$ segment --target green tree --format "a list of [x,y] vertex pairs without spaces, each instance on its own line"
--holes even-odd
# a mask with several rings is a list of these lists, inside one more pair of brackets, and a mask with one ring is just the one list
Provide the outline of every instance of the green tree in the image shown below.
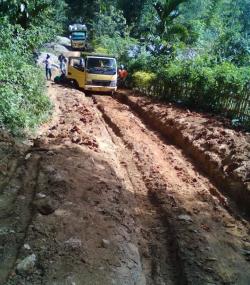
[[148,2],[145,0],[139,0],[135,1],[125,0],[118,0],[118,8],[122,10],[126,19],[128,24],[131,25],[135,25],[137,24],[142,12],[144,5]]
[[113,6],[105,7],[105,10],[102,12],[96,13],[93,21],[91,25],[94,33],[94,38],[98,38],[104,35],[112,37],[116,35],[123,36],[127,35],[127,28],[128,30],[127,24],[122,11],[117,9]]
[[69,8],[68,11],[68,23],[75,23],[73,22],[89,24],[93,19],[96,13],[100,12],[101,8],[101,1],[97,0],[87,0],[83,1],[79,0],[66,0],[66,4],[67,3]]
[[174,19],[179,16],[179,12],[178,8],[180,4],[189,1],[187,0],[165,0],[165,2],[164,3],[160,2],[159,1],[154,4],[154,8],[156,9],[159,19],[159,22],[158,29],[161,35],[168,32],[168,27],[172,24]]
[[38,1],[34,0],[12,0],[8,1],[0,1],[0,17],[8,17],[10,23],[14,25],[19,25],[23,28],[26,29],[32,25],[46,25],[48,21],[54,21],[55,28],[59,26],[57,25],[62,25],[65,20],[66,20],[65,15],[65,10],[66,6],[63,0],[57,0],[53,1],[43,0]]

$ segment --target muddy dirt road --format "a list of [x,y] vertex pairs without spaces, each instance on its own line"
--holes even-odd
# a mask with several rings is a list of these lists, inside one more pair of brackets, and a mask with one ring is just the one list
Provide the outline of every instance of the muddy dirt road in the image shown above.
[[55,111],[51,122],[41,128],[39,135],[24,144],[11,141],[8,137],[1,137],[0,206],[1,211],[0,228],[0,284],[7,285],[84,285],[105,284],[130,285],[225,284],[250,285],[250,227],[241,210],[226,203],[226,199],[213,184],[180,149],[168,142],[146,124],[127,106],[108,96],[85,97],[82,92],[68,88],[49,84],[49,94],[55,105]]

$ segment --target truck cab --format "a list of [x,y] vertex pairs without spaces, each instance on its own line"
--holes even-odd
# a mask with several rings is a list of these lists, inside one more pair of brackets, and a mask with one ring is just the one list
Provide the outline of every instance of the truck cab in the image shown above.
[[70,25],[69,28],[71,44],[72,49],[77,50],[84,50],[86,49],[87,41],[87,29],[86,25],[82,24],[72,24],[74,25]]
[[107,92],[112,93],[117,90],[117,63],[115,57],[104,55],[95,55],[93,54],[85,55],[84,54],[80,56],[70,56],[68,62],[67,79],[74,82],[75,85],[87,91],[98,92]]

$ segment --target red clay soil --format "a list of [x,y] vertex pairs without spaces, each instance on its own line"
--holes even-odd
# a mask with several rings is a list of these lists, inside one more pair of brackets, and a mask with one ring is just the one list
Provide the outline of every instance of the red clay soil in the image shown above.
[[139,114],[148,125],[157,130],[165,137],[178,146],[188,155],[194,160],[195,164],[209,176],[224,193],[230,196],[250,215],[250,133],[235,130],[231,127],[228,120],[214,115],[194,112],[187,109],[179,108],[171,104],[157,103],[148,98],[144,97],[133,96],[131,91],[123,91],[117,93],[116,98],[120,101],[130,106],[132,110]]
[[[250,270],[248,259],[243,258],[242,254],[249,241],[249,225],[242,215],[242,211],[235,211],[227,201],[224,195],[219,192],[218,188],[195,166],[194,162],[184,155],[182,150],[177,148],[161,137],[158,132],[150,128],[138,117],[136,112],[132,113],[130,107],[122,104],[110,97],[95,96],[95,100],[107,123],[132,153],[133,160],[141,174],[148,191],[149,199],[161,217],[165,230],[166,249],[170,257],[170,261],[175,267],[175,272],[179,278],[175,284],[249,284],[250,276],[247,272]],[[158,262],[158,272],[161,272],[162,265]]]
[[[0,285],[176,285],[250,285],[250,226],[244,216],[243,211],[233,207],[208,176],[204,175],[197,166],[201,160],[195,162],[185,155],[187,145],[191,150],[189,132],[199,135],[202,126],[206,129],[204,116],[167,106],[155,105],[145,99],[131,98],[131,104],[142,114],[149,114],[149,122],[157,122],[156,109],[164,117],[169,107],[172,121],[170,137],[184,133],[189,138],[182,149],[177,147],[161,136],[158,124],[147,124],[128,106],[108,96],[85,97],[83,92],[54,84],[48,84],[49,95],[55,106],[52,120],[40,128],[38,133],[24,142],[18,142],[7,135],[1,134],[0,141]],[[237,136],[234,141],[224,147],[226,152],[231,153],[231,147],[234,142],[237,161],[243,165],[243,144],[236,144]],[[223,137],[230,139],[232,130],[225,128]],[[208,154],[213,154],[220,159],[222,150],[217,153],[210,148]],[[204,161],[210,166],[210,156],[205,155]],[[223,130],[222,125],[217,125],[219,135]],[[239,173],[244,176],[246,167]],[[210,136],[214,135],[214,131],[209,129]],[[197,126],[198,131],[192,129]]]
[[8,137],[1,139],[1,179],[0,204],[1,208],[0,231],[0,285],[6,285],[58,285],[145,284],[145,278],[142,270],[135,232],[134,196],[124,184],[121,166],[116,162],[115,147],[110,136],[91,99],[85,97],[82,92],[68,88],[50,85],[49,94],[55,106],[54,118],[40,129],[38,137],[30,140],[27,146],[23,144],[18,145],[15,141]]

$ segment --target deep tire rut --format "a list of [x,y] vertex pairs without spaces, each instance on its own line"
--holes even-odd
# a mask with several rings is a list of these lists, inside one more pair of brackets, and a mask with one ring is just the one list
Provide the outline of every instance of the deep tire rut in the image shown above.
[[132,155],[131,154],[131,145],[123,138],[122,133],[119,128],[105,112],[104,108],[98,104],[98,108],[102,115],[103,119],[111,130],[109,133],[118,149],[118,153],[122,156],[119,158],[120,163],[124,165],[124,177],[128,177],[130,179],[126,183],[127,188],[130,183],[135,195],[135,203],[140,208],[137,213],[137,226],[139,229],[137,235],[142,265],[146,279],[147,285],[184,285],[188,284],[183,268],[177,241],[174,230],[168,222],[169,216],[160,206],[161,203],[152,191],[152,188],[147,185],[147,179],[140,170],[140,165],[136,165]]
[[[158,241],[158,253],[160,257],[157,262],[164,260],[162,267],[164,273],[164,268],[167,268],[166,264],[171,267],[171,271],[173,276],[174,284],[179,285],[187,285],[188,283],[185,273],[184,268],[183,260],[181,259],[177,236],[174,229],[169,222],[170,214],[165,212],[164,208],[161,207],[161,202],[155,194],[155,193],[149,191],[148,195],[151,203],[153,205],[162,225],[162,228],[166,230],[162,232],[160,228],[157,233]],[[167,260],[167,256],[165,256],[161,250],[163,244],[165,244],[169,256],[169,260]],[[156,279],[158,275],[159,276],[156,270]],[[160,267],[156,263],[156,268]]]

